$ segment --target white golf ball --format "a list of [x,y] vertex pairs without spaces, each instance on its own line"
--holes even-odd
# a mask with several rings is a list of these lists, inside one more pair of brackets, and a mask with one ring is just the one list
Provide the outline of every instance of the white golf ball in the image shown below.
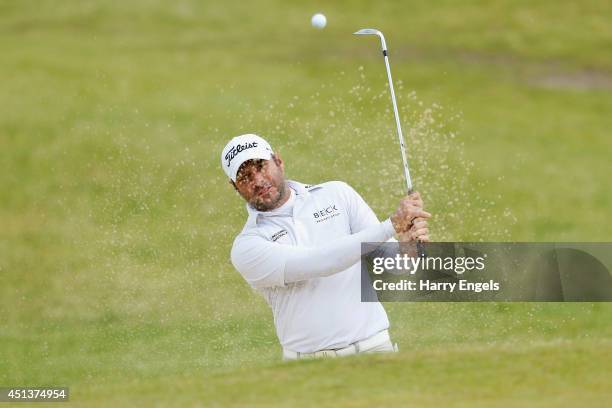
[[326,22],[327,22],[326,18],[323,14],[319,13],[316,14],[311,17],[311,23],[313,27],[320,29],[324,28],[326,26]]

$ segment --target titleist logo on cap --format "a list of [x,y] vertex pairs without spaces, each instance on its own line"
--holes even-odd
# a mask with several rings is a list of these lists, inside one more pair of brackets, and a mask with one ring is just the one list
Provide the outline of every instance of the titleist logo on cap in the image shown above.
[[231,162],[236,156],[238,154],[243,151],[248,149],[257,147],[257,142],[253,142],[251,143],[245,143],[241,145],[241,144],[234,146],[226,153],[225,158],[227,161],[227,167],[229,167]]

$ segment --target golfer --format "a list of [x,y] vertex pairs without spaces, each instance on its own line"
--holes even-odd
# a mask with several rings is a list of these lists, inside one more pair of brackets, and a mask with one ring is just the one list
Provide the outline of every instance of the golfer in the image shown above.
[[333,181],[311,186],[285,179],[283,161],[263,138],[253,134],[246,134],[233,138],[225,147],[221,155],[222,166],[232,185],[245,201],[248,217],[242,232],[235,239],[231,252],[231,261],[245,280],[265,298],[272,310],[277,334],[283,350],[283,359],[292,359],[348,355],[360,353],[397,351],[388,334],[389,322],[383,306],[377,302],[361,302],[361,242],[386,242],[398,234],[400,241],[429,241],[426,219],[431,215],[423,210],[423,203],[417,192],[402,199],[396,211],[382,223],[359,194],[344,182]]

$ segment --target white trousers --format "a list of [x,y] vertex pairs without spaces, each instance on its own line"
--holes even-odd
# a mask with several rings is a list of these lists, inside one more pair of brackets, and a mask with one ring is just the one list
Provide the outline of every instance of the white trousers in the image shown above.
[[305,353],[295,352],[287,349],[283,349],[283,360],[293,360],[307,358],[315,358],[338,357],[364,353],[380,353],[397,352],[398,350],[397,344],[394,345],[391,341],[389,335],[388,330],[384,330],[366,339],[354,343],[345,348],[338,349],[322,350],[310,353]]

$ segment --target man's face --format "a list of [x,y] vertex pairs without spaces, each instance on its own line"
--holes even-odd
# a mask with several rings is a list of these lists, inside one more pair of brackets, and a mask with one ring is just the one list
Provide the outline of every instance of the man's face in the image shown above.
[[256,159],[248,160],[240,166],[234,185],[239,194],[254,208],[260,211],[268,211],[277,208],[283,197],[285,192],[284,164],[279,156],[275,156],[270,160]]

